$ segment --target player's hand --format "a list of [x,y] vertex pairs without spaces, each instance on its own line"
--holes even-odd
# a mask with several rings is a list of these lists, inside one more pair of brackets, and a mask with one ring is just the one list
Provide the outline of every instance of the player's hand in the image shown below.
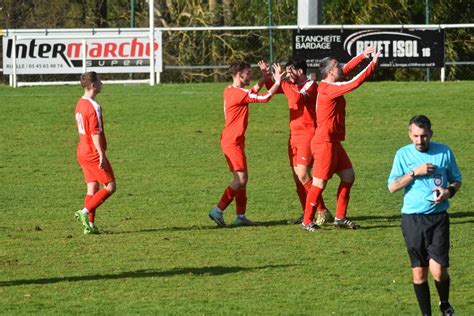
[[260,69],[262,78],[267,79],[269,79],[271,75],[269,65],[263,60],[261,60],[257,63]]
[[382,50],[380,50],[376,52],[372,60],[375,64],[377,63],[378,59],[382,52]]
[[432,190],[434,192],[438,191],[437,196],[433,201],[435,204],[438,204],[445,200],[446,200],[450,197],[450,193],[448,189],[440,188],[436,188]]
[[105,155],[100,155],[99,160],[99,167],[100,169],[104,169],[107,163],[107,157],[106,159]]
[[431,163],[426,163],[424,164],[423,164],[414,169],[415,176],[423,176],[434,173],[436,169],[436,167]]
[[368,58],[371,54],[375,52],[375,48],[371,46],[366,47],[363,51],[363,54],[365,58]]
[[276,63],[272,65],[273,71],[273,75],[274,81],[280,83],[285,73],[285,71],[282,71],[282,68],[280,64]]
[[269,66],[264,60],[260,60],[257,64],[259,67],[262,73],[263,72],[264,72],[268,74],[270,71]]

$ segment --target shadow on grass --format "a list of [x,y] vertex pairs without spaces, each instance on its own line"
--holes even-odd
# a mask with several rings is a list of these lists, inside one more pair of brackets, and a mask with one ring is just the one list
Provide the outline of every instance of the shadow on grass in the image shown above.
[[79,276],[33,279],[24,279],[8,281],[0,281],[0,287],[4,287],[24,285],[52,284],[62,282],[80,282],[85,281],[108,280],[134,278],[165,277],[185,275],[198,276],[216,276],[225,274],[268,269],[284,268],[294,266],[299,266],[296,264],[283,264],[281,265],[267,265],[256,267],[247,267],[233,266],[235,267],[216,266],[197,268],[178,268],[164,271],[150,270],[141,270],[126,272],[115,274],[102,274]]
[[267,227],[278,226],[285,226],[292,225],[288,223],[288,220],[270,220],[272,221],[259,222],[255,222],[256,225],[259,226]]
[[[239,228],[243,229],[247,228],[247,227],[230,224],[225,227],[218,227],[212,224],[208,226],[195,225],[176,227],[149,228],[130,231],[122,231],[104,230],[104,234],[128,234],[132,233],[161,232],[169,232],[190,231],[207,230],[224,229],[228,229]],[[289,225],[286,220],[272,220],[274,221],[260,222],[255,222],[256,226],[247,226],[252,227],[259,226],[266,227],[284,225]]]
[[[395,227],[400,227],[399,223],[401,219],[401,214],[396,214],[388,216],[378,215],[366,215],[350,217],[350,219],[360,223],[363,227],[363,229],[388,228]],[[104,231],[105,234],[122,234],[156,232],[168,232],[191,231],[205,230],[226,229],[230,229],[237,228],[244,229],[248,227],[235,226],[231,224],[223,228],[211,224],[207,226],[195,225],[175,227],[150,228],[128,231]],[[265,227],[294,225],[296,224],[289,224],[287,220],[269,220],[271,221],[259,222],[255,222],[256,226]],[[450,218],[459,218],[474,217],[474,212],[454,212],[450,214]],[[365,221],[385,222],[386,224],[370,226],[370,223],[362,223]],[[450,224],[474,223],[473,219],[468,221],[454,221]],[[387,224],[392,222],[397,222],[397,224]]]
[[151,228],[142,229],[127,231],[122,231],[104,230],[104,234],[126,234],[137,233],[158,232],[187,231],[208,230],[219,229],[219,227],[215,226],[207,226],[193,225],[189,225],[191,226],[173,227]]
[[470,217],[474,217],[474,212],[458,212],[452,211],[454,212],[449,212],[449,217],[452,218],[459,218]]
[[[401,218],[401,214],[396,215],[386,216],[360,216],[350,217],[355,221],[373,221],[386,222],[387,224],[369,226],[363,225],[362,228],[364,230],[368,229],[387,228],[400,227]],[[449,213],[449,217],[452,219],[456,219],[474,217],[474,212],[452,212],[454,213]],[[474,219],[472,220],[457,220],[451,221],[450,225],[457,225],[461,224],[474,223]],[[395,221],[397,224],[388,224]]]
[[387,216],[377,215],[370,215],[354,216],[350,216],[350,213],[348,216],[351,220],[358,221],[397,221],[401,219],[401,214]]
[[[350,219],[362,221],[360,220],[381,220],[388,221],[401,220],[401,214],[397,214],[395,215],[386,216],[370,215],[366,215],[350,217]],[[458,212],[452,211],[454,212],[449,212],[449,217],[452,218],[457,218],[474,217],[474,212]]]

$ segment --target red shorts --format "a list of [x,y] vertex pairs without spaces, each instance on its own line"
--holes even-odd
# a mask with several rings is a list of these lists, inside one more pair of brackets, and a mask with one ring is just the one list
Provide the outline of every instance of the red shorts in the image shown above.
[[345,150],[340,142],[333,142],[335,143],[328,142],[318,143],[312,142],[311,147],[313,155],[314,162],[313,167],[313,176],[320,179],[327,180],[331,179],[334,173],[344,170],[352,168],[352,164]]
[[293,136],[289,138],[288,145],[288,151],[290,166],[293,167],[299,164],[307,166],[312,166],[313,160],[311,149],[311,143],[312,135],[305,135],[301,136]]
[[230,146],[222,147],[222,150],[224,154],[228,164],[230,171],[240,171],[247,170],[247,165],[245,153],[244,148],[244,146],[240,146],[236,145],[237,146]]
[[98,162],[93,162],[78,160],[79,163],[83,171],[84,177],[85,182],[88,183],[93,182],[97,182],[101,184],[106,184],[115,180],[114,173],[111,165],[108,161],[104,169],[100,169]]

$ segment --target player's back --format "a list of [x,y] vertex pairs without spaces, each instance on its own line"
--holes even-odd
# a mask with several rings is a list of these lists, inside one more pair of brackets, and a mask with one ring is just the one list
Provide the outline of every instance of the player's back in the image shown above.
[[316,82],[308,79],[308,80],[301,84],[291,83],[282,81],[282,88],[288,99],[289,112],[290,116],[290,130],[292,135],[301,134],[313,133],[316,123],[316,119],[315,106],[318,86]]
[[99,157],[98,153],[93,143],[91,135],[95,135],[99,134],[102,139],[103,149],[106,150],[106,140],[105,138],[102,120],[102,113],[100,105],[92,99],[84,97],[81,97],[77,104],[75,111],[75,118],[80,139],[77,148],[77,153],[78,159],[93,161],[97,160]]
[[231,85],[224,89],[224,104],[225,126],[221,138],[221,143],[229,145],[242,143],[244,140],[244,136],[248,123],[248,103],[244,102],[247,95],[252,91],[245,89],[235,87]]
[[316,114],[317,126],[315,134],[316,140],[323,142],[334,141],[336,142],[343,141],[345,137],[345,112],[346,102],[343,95],[335,95],[333,91],[338,89],[338,83],[330,83],[324,80],[319,83],[316,105]]

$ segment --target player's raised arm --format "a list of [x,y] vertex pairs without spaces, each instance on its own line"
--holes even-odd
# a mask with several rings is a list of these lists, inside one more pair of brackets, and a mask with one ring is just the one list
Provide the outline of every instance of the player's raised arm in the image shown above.
[[269,90],[270,93],[273,94],[277,93],[281,83],[281,81],[285,73],[285,71],[283,71],[280,65],[281,64],[276,63],[272,65],[273,71],[273,80],[274,84],[273,85]]
[[[264,60],[260,60],[257,64],[258,65],[261,72],[261,78],[258,83],[253,86],[253,89],[257,92],[261,90],[268,82],[271,82],[271,75],[270,70],[268,65]],[[267,85],[267,89],[269,88]]]
[[375,48],[374,48],[370,46],[366,47],[362,53],[357,56],[353,58],[347,63],[344,65],[343,70],[344,75],[346,76],[351,72],[363,61],[368,58],[371,54],[375,52]]
[[[372,60],[367,67],[363,70],[351,80],[343,82],[339,82],[336,80],[332,81],[325,92],[332,98],[335,98],[351,91],[357,88],[365,82],[370,76],[375,69],[379,57],[382,51],[378,51],[374,56]],[[337,67],[337,65],[333,65],[333,67]],[[335,77],[337,78],[337,74]]]
[[244,101],[246,103],[264,103],[268,102],[271,98],[278,90],[280,86],[281,80],[285,72],[282,72],[281,66],[278,64],[273,64],[272,67],[274,72],[273,73],[273,79],[274,83],[270,89],[265,93],[261,94],[253,93],[249,93],[246,97]]

